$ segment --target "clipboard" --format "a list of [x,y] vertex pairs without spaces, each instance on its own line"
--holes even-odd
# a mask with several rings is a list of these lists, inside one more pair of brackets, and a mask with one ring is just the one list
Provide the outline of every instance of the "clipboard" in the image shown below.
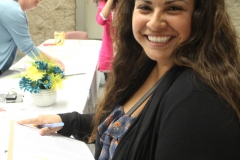
[[73,160],[77,159],[86,160],[95,160],[90,150],[87,145],[83,142],[72,138],[63,136],[59,134],[54,134],[43,136],[40,135],[37,128],[33,126],[29,126],[21,125],[17,124],[16,121],[10,121],[10,129],[9,138],[8,151],[7,160],[31,159],[32,160],[67,160],[65,159]]

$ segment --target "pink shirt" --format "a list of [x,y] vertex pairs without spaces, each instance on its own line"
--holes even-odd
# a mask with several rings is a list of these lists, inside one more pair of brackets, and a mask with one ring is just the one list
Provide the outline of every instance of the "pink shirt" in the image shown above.
[[100,50],[99,59],[99,65],[98,70],[103,71],[109,71],[111,68],[112,63],[113,59],[113,50],[112,39],[110,34],[110,30],[112,21],[112,14],[110,14],[108,18],[105,18],[100,14],[102,10],[106,3],[104,0],[101,0],[98,5],[98,9],[96,17],[96,20],[98,24],[103,26],[104,27],[102,39],[102,45]]

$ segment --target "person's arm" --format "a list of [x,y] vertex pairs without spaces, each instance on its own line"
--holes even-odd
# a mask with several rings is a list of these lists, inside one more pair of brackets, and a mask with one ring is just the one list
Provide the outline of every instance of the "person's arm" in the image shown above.
[[41,56],[38,54],[42,54],[45,57],[50,60],[54,60],[59,67],[64,70],[64,65],[59,59],[55,58],[44,52],[39,50],[35,45],[32,40],[29,30],[28,24],[28,20],[26,14],[20,9],[15,6],[13,6],[4,12],[4,16],[6,17],[2,20],[2,25],[6,28],[19,49],[20,49],[20,51],[29,56],[33,58],[35,54],[38,58],[39,57]]
[[106,2],[102,0],[101,0],[98,5],[98,10],[96,16],[96,20],[99,25],[105,25],[107,23],[109,16],[111,13],[112,9],[111,9],[113,2],[113,0],[109,0]]
[[103,8],[102,9],[101,13],[104,18],[107,19],[111,13],[112,10],[113,0],[107,0],[107,1]]
[[59,115],[64,123],[65,124],[63,128],[59,131],[57,132],[59,133],[66,136],[71,136],[71,135],[75,138],[83,141],[87,143],[88,139],[88,138],[92,132],[93,128],[92,123],[93,115],[95,114],[80,114],[77,112],[73,112],[71,113],[59,114]]
[[[49,60],[53,60],[56,64],[58,66],[63,70],[65,70],[65,67],[63,63],[61,63],[63,62],[58,59],[54,57],[53,57],[46,53],[42,51],[40,51],[40,54],[47,58]],[[36,56],[40,59],[41,59],[41,56],[40,55]]]
[[72,136],[77,139],[87,142],[87,139],[90,135],[92,131],[92,122],[93,114],[80,114],[77,112],[70,112],[72,113],[67,113],[56,115],[40,115],[36,118],[32,118],[18,121],[19,124],[32,124],[36,126],[44,124],[63,122],[64,126],[63,127],[49,128],[50,127],[41,128],[39,131],[40,135],[44,135],[53,133],[57,132],[65,136]]

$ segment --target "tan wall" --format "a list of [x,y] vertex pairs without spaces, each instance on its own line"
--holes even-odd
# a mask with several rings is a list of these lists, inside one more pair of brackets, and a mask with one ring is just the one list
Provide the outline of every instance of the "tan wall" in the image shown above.
[[[36,9],[29,11],[27,11],[30,33],[32,37],[33,42],[37,45],[38,45],[45,41],[45,40],[54,38],[54,31],[70,31],[75,30],[76,26],[76,0],[42,0]],[[19,57],[24,56],[24,54],[19,51],[18,54]]]
[[27,16],[28,14],[30,32],[32,36],[32,38],[36,45],[38,45],[45,41],[47,39],[53,38],[54,32],[55,31],[66,31],[75,30],[76,26],[75,18],[76,16],[76,0],[42,0],[37,9],[31,11],[27,11]]
[[238,34],[240,37],[240,0],[225,0],[227,5],[228,11],[229,14],[235,27]]

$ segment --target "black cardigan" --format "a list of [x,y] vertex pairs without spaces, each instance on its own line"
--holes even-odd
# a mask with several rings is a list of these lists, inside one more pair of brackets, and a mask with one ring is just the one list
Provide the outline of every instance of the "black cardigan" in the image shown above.
[[[237,116],[234,110],[225,102],[190,69],[178,67],[173,67],[166,75],[152,97],[148,102],[141,113],[120,142],[114,154],[113,160],[138,160],[147,159],[151,160],[155,159],[168,160],[180,159],[195,160],[221,159],[236,160],[240,159],[240,124]],[[86,141],[85,137],[91,133],[91,120],[93,115],[82,114],[74,113],[60,114],[65,126],[59,133],[68,136],[72,135],[76,138],[81,140]],[[101,151],[101,146],[99,142],[99,136],[95,143],[95,159],[97,160]]]

